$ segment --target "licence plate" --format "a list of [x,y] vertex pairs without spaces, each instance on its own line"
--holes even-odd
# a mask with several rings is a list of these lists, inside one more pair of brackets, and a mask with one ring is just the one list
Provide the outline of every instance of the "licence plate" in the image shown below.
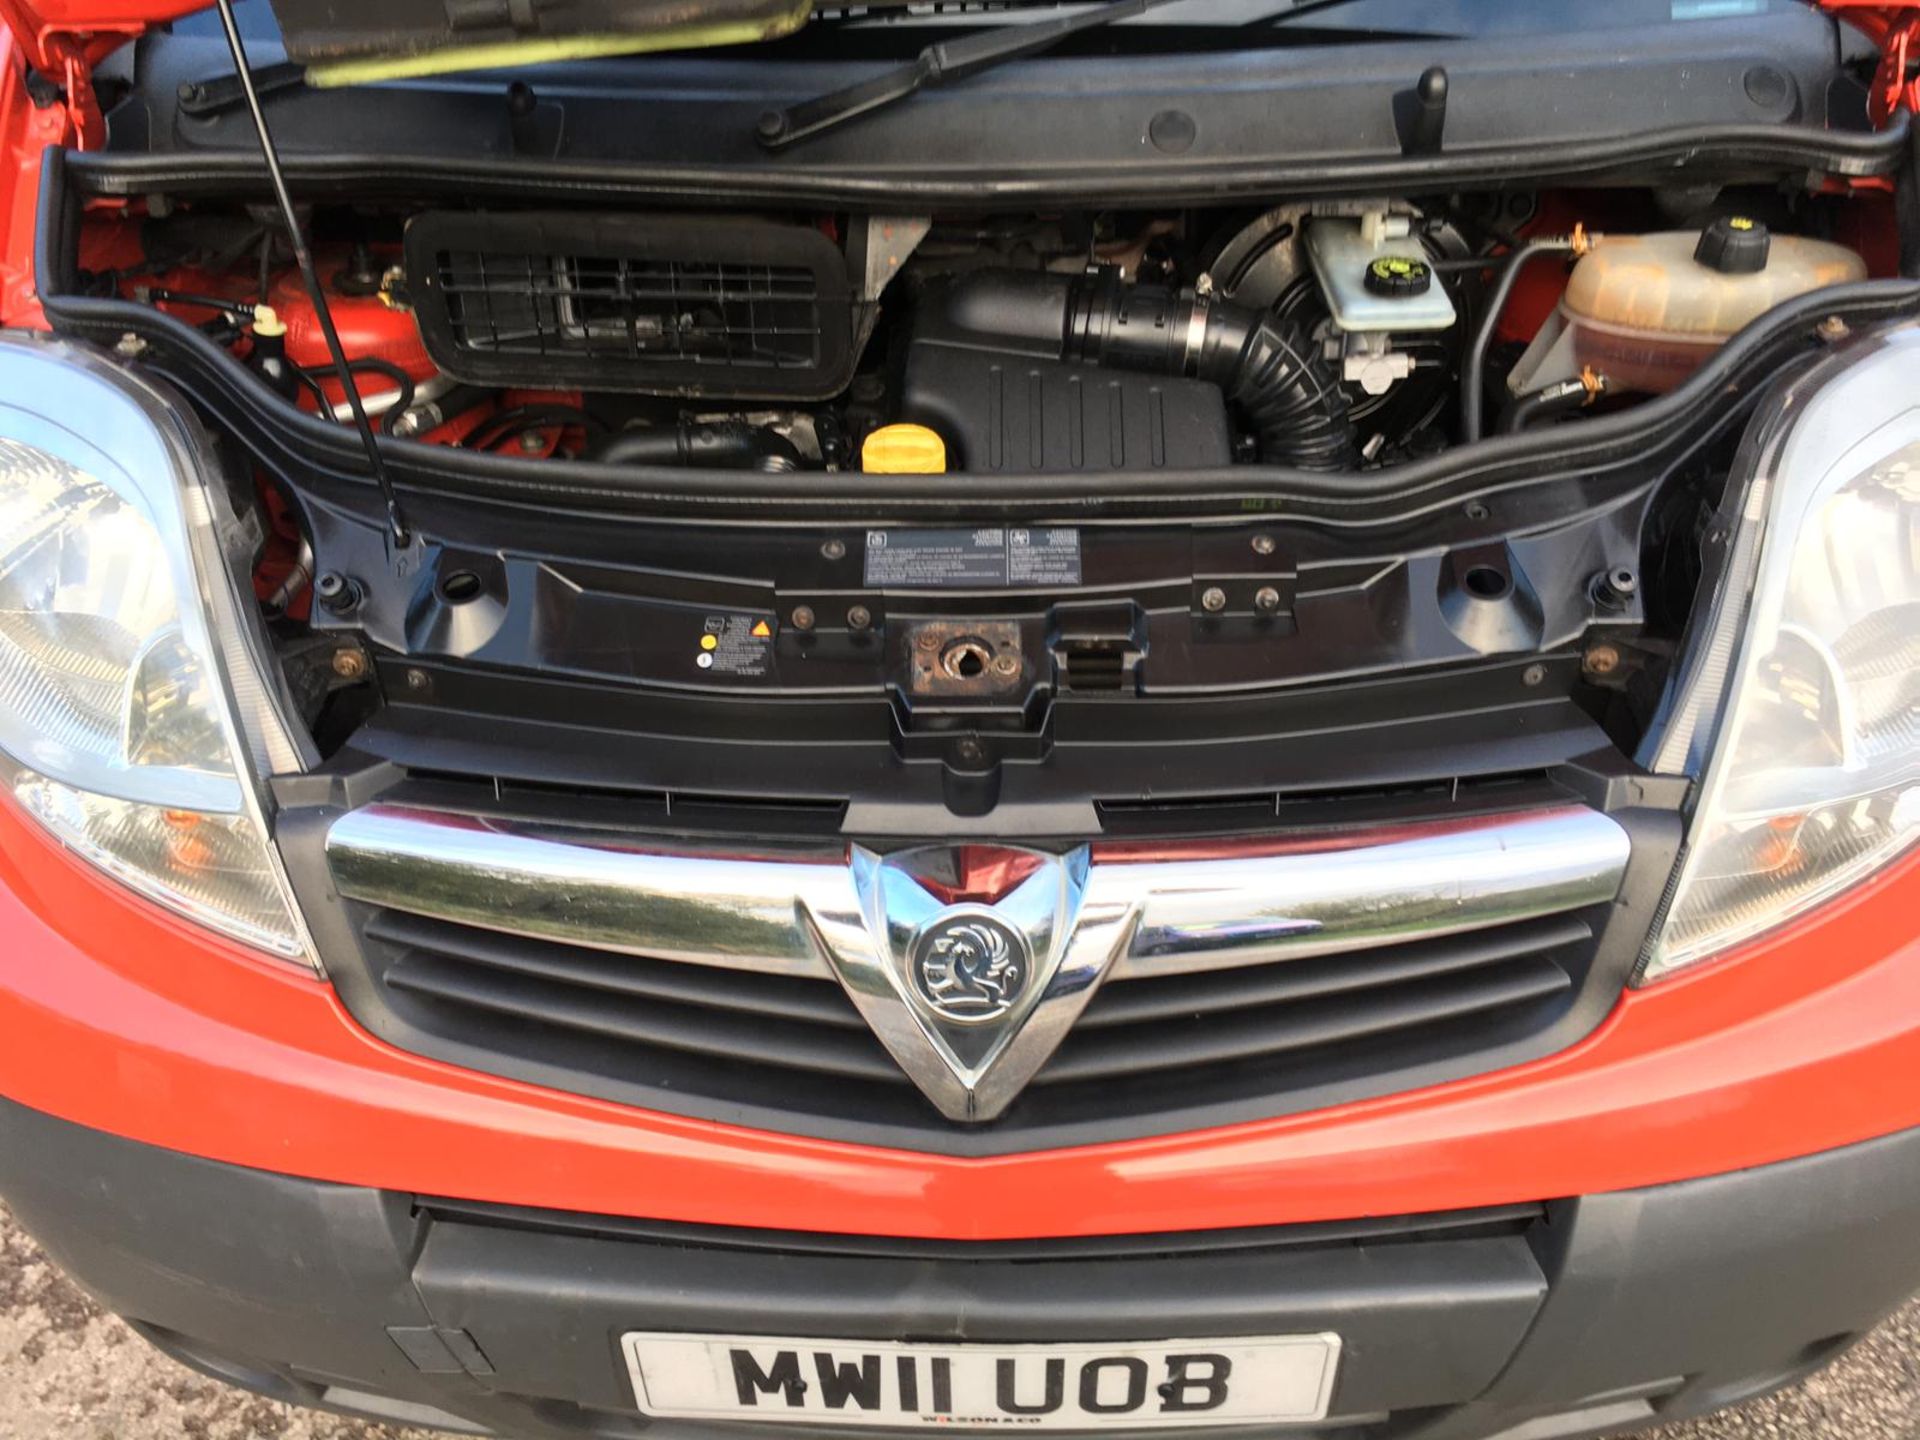
[[1137,1344],[942,1345],[631,1332],[622,1341],[639,1407],[650,1416],[826,1425],[1005,1427],[1088,1429],[1312,1422],[1327,1417],[1341,1344],[1337,1334],[1174,1340]]

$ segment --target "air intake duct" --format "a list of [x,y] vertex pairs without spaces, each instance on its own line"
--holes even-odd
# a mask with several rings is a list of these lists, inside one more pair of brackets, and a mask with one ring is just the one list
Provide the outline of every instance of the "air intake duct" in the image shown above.
[[961,280],[948,293],[940,336],[946,341],[1078,364],[1197,379],[1218,385],[1243,426],[1257,437],[1261,461],[1316,472],[1354,468],[1356,461],[1347,398],[1332,367],[1297,326],[1252,308],[1152,285],[1124,285],[1112,270],[1084,277],[986,270]]

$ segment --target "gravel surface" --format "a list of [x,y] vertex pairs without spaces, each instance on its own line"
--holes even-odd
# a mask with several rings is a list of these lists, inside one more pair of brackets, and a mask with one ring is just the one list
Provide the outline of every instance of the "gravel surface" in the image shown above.
[[[104,1314],[61,1275],[0,1209],[0,1440],[404,1440],[432,1440],[427,1433],[354,1423],[265,1401],[205,1379],[156,1353],[117,1319]],[[1836,1365],[1796,1390],[1718,1417],[1643,1433],[1637,1440],[1920,1440],[1920,1301],[1915,1301]]]

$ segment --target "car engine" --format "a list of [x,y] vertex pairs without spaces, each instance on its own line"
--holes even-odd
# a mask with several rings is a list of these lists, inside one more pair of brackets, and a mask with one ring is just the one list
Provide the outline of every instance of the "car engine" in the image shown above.
[[[1319,472],[1365,471],[1433,454],[1494,429],[1519,430],[1673,389],[1741,324],[1798,293],[1866,275],[1863,257],[1829,237],[1840,208],[1808,201],[1789,214],[1776,197],[1711,197],[1681,224],[1647,229],[1649,212],[1675,209],[1671,196],[1559,193],[1455,197],[1442,206],[1395,199],[1312,202],[1263,211],[924,217],[432,210],[409,214],[322,211],[322,272],[361,390],[389,433],[452,446],[542,458],[777,471],[1024,473],[1211,470],[1248,462]],[[345,412],[312,307],[271,228],[248,214],[184,213],[147,221],[140,260],[119,274],[121,290],[202,324],[304,409]]]

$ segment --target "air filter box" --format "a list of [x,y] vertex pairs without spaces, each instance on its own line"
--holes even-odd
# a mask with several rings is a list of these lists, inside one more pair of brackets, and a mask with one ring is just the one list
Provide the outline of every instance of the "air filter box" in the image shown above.
[[461,381],[484,385],[562,388],[720,399],[822,400],[839,393],[854,368],[854,300],[840,248],[816,229],[732,216],[633,216],[574,214],[428,212],[413,219],[405,234],[408,286],[428,351],[441,370]]

